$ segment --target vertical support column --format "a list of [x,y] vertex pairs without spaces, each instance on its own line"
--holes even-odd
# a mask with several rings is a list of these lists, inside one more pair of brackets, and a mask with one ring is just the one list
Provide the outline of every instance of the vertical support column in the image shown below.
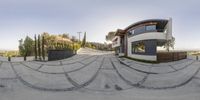
[[169,18],[168,22],[165,29],[167,29],[166,39],[169,40],[173,39],[172,38],[172,18]]
[[125,39],[125,56],[127,56],[128,50],[127,52],[128,48],[128,43],[127,34],[124,35]]

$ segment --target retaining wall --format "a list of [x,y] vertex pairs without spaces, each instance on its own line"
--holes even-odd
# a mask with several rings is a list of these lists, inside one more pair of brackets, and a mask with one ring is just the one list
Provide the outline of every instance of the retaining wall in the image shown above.
[[48,61],[59,60],[67,58],[72,56],[76,54],[76,51],[72,50],[48,50]]

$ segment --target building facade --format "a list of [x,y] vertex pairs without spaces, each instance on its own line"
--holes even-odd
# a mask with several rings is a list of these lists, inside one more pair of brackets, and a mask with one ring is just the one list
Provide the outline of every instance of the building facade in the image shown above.
[[125,56],[130,57],[136,59],[152,61],[157,61],[157,46],[163,46],[167,41],[172,39],[172,20],[171,18],[169,19],[150,19],[137,22],[129,26],[122,30],[123,29],[118,29],[115,34],[115,38],[113,38],[112,43],[112,47],[115,48],[115,53],[120,56]]

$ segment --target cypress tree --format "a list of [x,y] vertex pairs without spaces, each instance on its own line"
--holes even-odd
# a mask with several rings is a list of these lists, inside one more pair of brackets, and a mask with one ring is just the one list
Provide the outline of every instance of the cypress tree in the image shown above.
[[45,40],[44,39],[44,34],[42,37],[42,56],[44,61],[45,59],[45,55],[44,44]]
[[41,46],[40,39],[40,35],[38,35],[38,48],[39,60],[41,60]]
[[34,47],[35,51],[35,60],[37,60],[37,40],[36,33],[34,39],[35,37],[35,49]]
[[85,31],[83,41],[81,47],[85,47],[86,41],[86,33]]

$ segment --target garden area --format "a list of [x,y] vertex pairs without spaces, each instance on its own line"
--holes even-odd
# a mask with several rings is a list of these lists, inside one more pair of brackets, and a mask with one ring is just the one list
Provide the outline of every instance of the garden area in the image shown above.
[[75,53],[81,46],[82,42],[77,40],[75,36],[70,37],[69,34],[53,35],[52,35],[48,33],[44,32],[44,33],[37,35],[35,33],[34,39],[33,39],[28,36],[23,40],[24,39],[19,40],[19,56],[23,56],[25,61],[26,59],[26,57],[29,56],[34,56],[36,61],[44,61],[48,60],[49,52],[50,50],[52,55],[52,51],[69,51],[73,51],[71,55],[75,54]]
[[11,51],[8,53],[3,53],[2,56],[7,57],[8,57],[9,62],[10,61],[12,57],[23,57],[25,62],[27,59],[27,57],[34,57],[34,60],[39,61],[45,61],[58,60],[70,57],[76,54],[76,51],[82,47],[82,48],[86,47],[94,49],[109,51],[113,50],[112,49],[110,44],[93,42],[87,42],[86,39],[86,31],[82,39],[78,39],[74,36],[71,36],[68,34],[67,33],[55,35],[56,34],[50,34],[46,32],[45,32],[41,34],[35,34],[34,38],[27,36],[23,39],[20,39],[19,42],[19,51],[11,52]]

